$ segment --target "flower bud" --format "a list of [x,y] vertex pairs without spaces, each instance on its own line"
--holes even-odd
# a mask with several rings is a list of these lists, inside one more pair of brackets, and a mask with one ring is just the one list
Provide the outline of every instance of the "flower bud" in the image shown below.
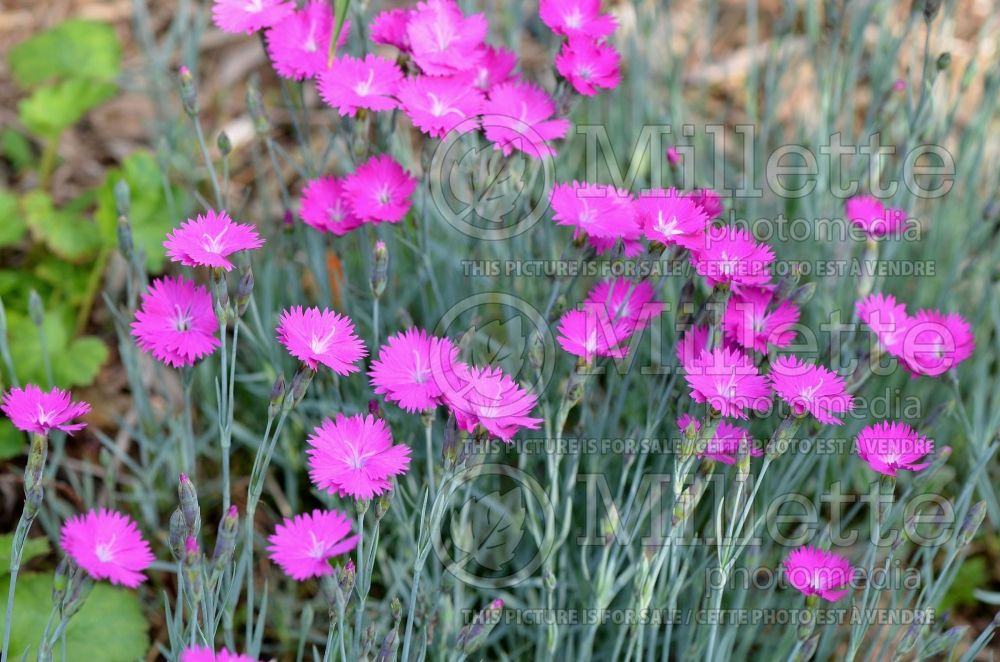
[[63,557],[57,567],[54,574],[53,581],[52,600],[54,607],[58,608],[62,605],[69,583],[72,567],[68,557]]
[[382,644],[378,653],[375,658],[375,662],[389,662],[395,659],[398,646],[398,627],[394,627],[387,634]]
[[312,380],[316,373],[305,364],[301,364],[293,377],[288,389],[289,398],[286,394],[283,404],[284,410],[289,411],[303,399]]
[[221,131],[217,138],[217,146],[223,158],[227,157],[232,152],[232,144],[228,135],[225,131]]
[[119,249],[121,253],[126,260],[131,261],[134,255],[134,245],[132,229],[128,218],[123,215],[119,215],[117,225],[117,237]]
[[180,87],[180,94],[183,106],[188,115],[193,117],[199,112],[197,96],[197,92],[193,76],[188,68],[182,65],[178,71],[178,75]]
[[490,603],[474,617],[473,622],[462,629],[457,637],[456,642],[460,651],[468,655],[475,653],[485,641],[488,636],[500,620],[504,604],[502,600],[496,599]]
[[286,387],[283,374],[279,374],[272,387],[269,406],[269,417],[273,418],[281,408],[285,397]]
[[185,575],[188,593],[196,604],[202,600],[202,565],[201,550],[195,537],[191,536],[185,540],[185,555],[184,559]]
[[113,192],[116,214],[118,216],[128,216],[130,213],[130,191],[128,182],[123,178],[114,183]]
[[264,108],[263,101],[259,87],[259,83],[255,78],[247,85],[246,100],[247,110],[251,116],[255,130],[258,135],[265,136],[270,133],[271,125],[269,119]]
[[985,501],[977,501],[970,509],[965,519],[958,532],[958,543],[960,547],[964,547],[970,543],[984,520],[987,510]]
[[942,52],[938,57],[936,61],[936,66],[938,71],[945,71],[950,67],[952,58],[950,52]]
[[389,509],[391,504],[393,494],[393,490],[391,488],[380,495],[375,501],[374,512],[376,521],[381,521]]
[[237,507],[232,504],[227,512],[220,521],[217,534],[216,543],[213,553],[213,563],[218,569],[228,564],[232,557],[236,546],[239,524],[239,519]]
[[36,433],[32,433],[27,464],[25,468],[24,487],[26,496],[41,490],[43,473],[47,456],[48,444],[46,435]]
[[187,532],[187,524],[184,515],[179,507],[173,511],[169,520],[169,530],[168,539],[170,548],[173,555],[177,560],[183,560],[184,556],[184,542]]
[[43,326],[45,313],[43,301],[37,291],[32,288],[29,293],[29,298],[28,305],[30,318],[34,324],[40,328]]
[[200,507],[198,500],[197,491],[193,483],[186,474],[181,473],[179,479],[178,490],[180,505],[180,509],[183,514],[187,528],[187,537],[197,536],[201,528],[201,518]]
[[816,282],[811,282],[794,289],[789,295],[788,300],[798,306],[803,306],[814,297],[816,289]]
[[779,457],[787,450],[788,444],[793,438],[800,424],[800,418],[790,415],[783,419],[773,434],[766,448],[766,459],[773,461]]
[[373,266],[371,278],[371,290],[375,299],[380,299],[387,285],[387,277],[389,262],[389,257],[384,241],[376,241],[373,253]]
[[340,575],[339,588],[345,597],[349,597],[355,585],[356,573],[356,568],[353,560],[349,559],[345,564]]
[[239,317],[243,316],[249,304],[252,294],[254,286],[254,279],[252,267],[248,266],[242,276],[237,286],[235,304],[236,308],[236,312]]

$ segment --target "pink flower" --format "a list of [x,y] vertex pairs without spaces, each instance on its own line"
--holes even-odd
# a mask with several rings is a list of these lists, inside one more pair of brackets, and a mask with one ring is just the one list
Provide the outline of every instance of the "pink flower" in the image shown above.
[[355,116],[359,107],[375,111],[386,111],[397,107],[398,103],[394,96],[403,78],[403,71],[392,61],[370,53],[364,60],[345,55],[334,59],[332,66],[319,74],[317,89],[320,96],[326,104],[338,110],[341,116]]
[[478,126],[478,122],[473,119],[480,113],[484,99],[482,92],[459,77],[445,77],[419,76],[409,78],[400,85],[398,95],[404,111],[416,127],[429,136],[443,138],[452,130],[461,127],[463,133],[473,130]]
[[154,281],[142,298],[141,307],[137,310],[131,327],[138,346],[142,351],[150,353],[158,360],[175,368],[192,365],[214,351],[221,344],[216,334],[219,327],[211,296],[206,288],[180,277],[164,277]]
[[[745,429],[722,420],[716,428],[713,438],[709,440],[704,450],[698,453],[698,457],[703,457],[726,464],[735,464],[741,449],[745,447],[751,456],[758,457],[762,455],[762,451],[754,446]],[[685,414],[678,418],[678,426],[682,434],[686,434],[687,428],[693,424],[696,431],[701,431],[701,422]]]
[[369,37],[375,43],[394,46],[404,52],[409,52],[410,44],[407,30],[412,11],[404,8],[399,8],[382,11],[373,18],[369,27]]
[[332,176],[311,179],[303,190],[300,203],[300,214],[305,223],[318,230],[332,233],[338,236],[342,236],[363,225],[363,221],[356,217],[350,209],[350,205],[344,193],[343,180]]
[[695,189],[686,194],[696,205],[700,207],[705,214],[711,219],[720,217],[724,209],[721,199],[718,193],[711,189]]
[[773,293],[766,288],[754,287],[745,287],[730,296],[723,318],[723,327],[727,336],[731,341],[744,348],[766,353],[769,345],[776,347],[787,347],[795,338],[795,325],[799,319],[800,311],[791,301],[783,301],[775,305]]
[[209,647],[195,647],[185,649],[181,654],[179,662],[259,662],[257,659],[241,654],[234,653],[225,648],[217,652]]
[[922,470],[930,466],[929,462],[922,463],[918,462],[934,450],[934,442],[919,434],[905,423],[884,421],[866,427],[857,435],[856,448],[859,455],[874,471],[890,476],[896,476],[899,469],[914,471]]
[[696,360],[684,364],[685,377],[691,390],[691,397],[697,402],[705,402],[723,416],[745,419],[749,416],[744,411],[748,408],[765,411],[770,401],[770,389],[765,378],[760,375],[752,360],[738,350],[727,348],[717,348],[713,350],[703,350]]
[[702,352],[707,349],[709,337],[709,328],[704,326],[695,326],[688,329],[683,335],[677,343],[676,349],[676,353],[678,361],[681,366],[685,366],[693,364],[701,357]]
[[637,204],[640,221],[647,239],[669,245],[675,244],[690,249],[698,249],[705,245],[705,231],[709,221],[708,217],[692,198],[684,196],[674,189],[665,190],[656,189],[639,196]]
[[328,560],[352,550],[358,545],[358,535],[351,535],[352,527],[350,520],[345,514],[337,511],[316,509],[309,513],[302,513],[277,525],[275,531],[269,538],[268,556],[289,576],[297,581],[304,581],[310,578],[333,574],[333,569]]
[[598,95],[598,88],[613,89],[618,86],[620,79],[619,65],[620,56],[612,45],[597,43],[587,39],[571,39],[563,45],[555,60],[555,65],[558,72],[571,83],[578,93],[587,96]]
[[494,367],[481,368],[458,363],[447,377],[449,381],[444,389],[444,401],[455,416],[459,427],[472,433],[478,424],[490,433],[509,443],[520,428],[538,429],[543,420],[527,416],[537,403],[537,396],[524,390],[498,368]]
[[[332,38],[335,21],[330,4],[321,0],[310,0],[304,8],[287,17],[265,33],[268,52],[275,70],[281,77],[298,80],[316,77],[327,70],[330,42]],[[345,21],[338,39],[337,48],[341,48],[345,43],[350,30],[350,21]]]
[[587,364],[592,364],[596,356],[623,358],[628,353],[628,347],[620,346],[628,341],[632,328],[625,320],[611,318],[602,305],[588,304],[584,310],[572,310],[565,313],[559,320],[557,341],[566,352],[585,359]]
[[835,602],[848,595],[849,590],[837,590],[848,585],[851,577],[852,567],[847,559],[834,553],[807,546],[791,551],[784,563],[784,570],[790,584],[806,596],[817,595],[830,602]]
[[556,154],[549,141],[565,137],[571,124],[565,119],[550,119],[556,112],[555,103],[541,88],[526,82],[504,82],[492,88],[483,109],[483,127],[486,138],[494,143],[494,147],[509,156],[515,148],[536,159]]
[[321,363],[342,376],[358,371],[357,362],[367,354],[364,344],[356,335],[353,322],[347,317],[327,309],[307,308],[296,306],[282,312],[277,330],[277,338],[287,349],[290,355],[298,359],[315,371]]
[[903,210],[896,208],[887,208],[877,199],[871,196],[863,195],[849,199],[845,203],[845,214],[848,220],[860,228],[870,237],[882,237],[896,232],[906,219],[906,214]]
[[348,495],[356,499],[368,500],[391,489],[391,478],[405,473],[409,467],[410,457],[410,448],[403,444],[393,445],[390,431],[383,419],[358,414],[348,417],[338,413],[335,421],[327,418],[316,428],[308,439],[309,472],[312,482],[320,489],[343,496]]
[[235,223],[224,210],[218,213],[210,209],[203,215],[199,215],[194,219],[189,219],[169,234],[163,244],[166,249],[167,256],[173,261],[191,267],[203,266],[231,271],[234,265],[227,257],[234,253],[246,250],[255,250],[263,246],[264,242],[253,225]]
[[638,219],[637,210],[633,199],[627,191],[601,184],[582,183],[574,181],[570,183],[555,184],[551,189],[550,201],[553,211],[553,220],[559,225],[574,227],[577,233],[584,232],[589,237],[596,237],[613,240],[627,237],[636,239]]
[[749,232],[735,226],[724,226],[720,228],[711,228],[705,233],[702,246],[692,252],[692,262],[698,274],[706,278],[710,285],[729,282],[741,285],[763,285],[770,280],[770,267],[774,260],[774,253],[769,246],[756,242]]
[[675,146],[669,146],[665,153],[668,163],[672,166],[676,166],[681,160],[681,156],[679,152]]
[[792,356],[780,356],[773,361],[769,377],[775,392],[791,406],[795,415],[801,416],[808,412],[822,423],[839,425],[843,422],[833,415],[847,413],[853,406],[853,398],[847,393],[843,379],[835,373],[824,367],[805,363]]
[[511,80],[513,70],[517,63],[517,55],[511,50],[504,48],[499,48],[484,44],[480,49],[482,54],[474,70],[473,84],[482,91],[487,92],[497,84]]
[[355,215],[365,220],[397,222],[403,219],[411,206],[410,197],[417,185],[417,180],[403,169],[390,155],[382,155],[371,158],[345,179],[343,189]]
[[37,385],[28,384],[23,388],[13,387],[3,395],[0,408],[16,428],[24,432],[45,435],[51,430],[56,429],[71,434],[86,427],[86,423],[71,423],[73,419],[86,415],[92,409],[87,402],[72,402],[70,393],[56,388],[46,392],[41,390]]
[[134,588],[147,579],[141,572],[151,565],[155,558],[148,543],[142,537],[135,524],[127,515],[101,508],[98,512],[93,510],[66,520],[61,530],[61,547],[71,558],[93,578],[99,580],[107,579],[113,584]]
[[903,304],[899,304],[892,295],[884,295],[877,293],[868,296],[855,304],[858,316],[876,335],[881,345],[891,354],[898,357],[902,357],[902,341],[910,319]]
[[251,34],[261,29],[273,26],[291,14],[294,10],[294,3],[284,0],[214,0],[212,10],[213,21],[220,30],[230,33],[242,33]]
[[650,319],[661,314],[664,308],[663,302],[654,301],[655,292],[651,283],[647,280],[633,282],[625,278],[602,281],[592,288],[586,298],[586,303],[599,305],[606,310],[609,319],[626,321],[632,331],[644,328],[649,324]]
[[909,320],[901,340],[901,350],[904,366],[914,374],[936,376],[943,374],[971,356],[975,349],[975,340],[970,325],[957,313],[946,314],[933,310],[920,310]]
[[576,37],[580,36],[595,39],[602,39],[613,33],[617,26],[617,20],[613,15],[600,14],[600,0],[540,0],[539,7],[539,12],[542,22],[557,34],[569,37]]
[[371,363],[369,374],[375,393],[385,395],[388,401],[396,402],[400,407],[409,412],[428,411],[442,402],[441,370],[450,366],[457,360],[458,350],[447,338],[436,338],[419,329],[414,328],[389,337],[380,350],[378,359]]
[[485,42],[488,29],[487,21],[483,13],[465,17],[455,0],[429,0],[419,3],[411,13],[407,27],[407,33],[413,58],[417,65],[426,75],[448,75],[467,70],[477,65],[483,54],[479,47]]

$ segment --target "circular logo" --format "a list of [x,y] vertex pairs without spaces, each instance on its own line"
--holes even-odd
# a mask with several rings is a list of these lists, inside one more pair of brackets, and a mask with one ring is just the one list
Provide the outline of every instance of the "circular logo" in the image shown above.
[[505,240],[523,233],[533,227],[546,211],[554,174],[552,154],[543,137],[524,121],[504,115],[488,114],[461,122],[439,142],[432,156],[428,175],[431,195],[436,208],[449,224],[468,236],[482,240]]
[[[541,485],[531,476],[513,466],[505,464],[481,464],[466,468],[450,477],[440,488],[434,508],[444,508],[449,515],[442,518],[441,525],[431,532],[433,548],[439,560],[447,571],[466,584],[480,588],[493,589],[513,586],[533,575],[552,552],[555,536],[555,511]],[[531,524],[527,519],[532,515],[542,517],[541,526]]]

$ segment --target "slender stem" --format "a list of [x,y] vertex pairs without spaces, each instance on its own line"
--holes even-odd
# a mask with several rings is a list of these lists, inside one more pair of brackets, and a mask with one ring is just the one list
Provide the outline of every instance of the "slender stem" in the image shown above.
[[427,468],[428,486],[432,494],[436,494],[436,490],[434,470],[433,447],[433,418],[429,416],[425,419],[425,440]]
[[223,209],[223,199],[221,190],[212,160],[208,150],[200,120],[197,114],[193,114],[192,118],[199,146],[209,172],[217,209]]
[[357,554],[358,561],[357,566],[358,571],[356,588],[359,594],[359,601],[356,606],[355,625],[352,635],[352,647],[360,656],[361,636],[361,628],[363,624],[364,609],[368,591],[368,582],[363,578],[367,572],[364,550],[364,520],[365,510],[360,510],[357,516],[358,539]]

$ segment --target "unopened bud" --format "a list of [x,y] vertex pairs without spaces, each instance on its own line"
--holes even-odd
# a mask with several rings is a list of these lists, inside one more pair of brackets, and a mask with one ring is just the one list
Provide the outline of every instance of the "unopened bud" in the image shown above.
[[45,313],[43,301],[37,291],[32,288],[29,293],[29,316],[33,323],[40,328],[43,326]]
[[502,613],[504,602],[498,598],[491,602],[474,617],[473,623],[465,626],[460,632],[456,640],[459,650],[468,655],[474,653],[480,648],[499,621]]
[[238,532],[239,520],[238,511],[235,505],[232,505],[220,521],[217,534],[216,543],[213,553],[213,562],[217,568],[223,567],[228,564],[233,555],[236,545]]
[[398,629],[395,627],[387,633],[374,662],[389,662],[395,659],[398,646]]
[[796,305],[803,306],[813,298],[816,290],[816,282],[810,282],[796,288],[789,295],[788,300]]
[[239,317],[243,316],[250,302],[254,286],[254,278],[252,268],[248,266],[242,276],[237,286],[235,302],[236,312]]
[[193,117],[199,112],[197,96],[197,92],[193,76],[187,66],[181,66],[178,71],[178,75],[180,86],[180,94],[183,106],[188,115]]
[[124,178],[119,180],[114,184],[113,191],[116,213],[117,216],[128,216],[130,213],[130,190],[128,182]]
[[377,299],[381,298],[387,284],[387,278],[389,263],[389,257],[384,241],[376,241],[373,253],[373,266],[371,280],[371,288],[373,296]]
[[375,499],[374,512],[376,521],[381,521],[389,509],[391,504],[393,494],[393,490],[391,488]]
[[263,105],[263,100],[260,91],[258,81],[252,79],[247,88],[246,99],[247,110],[251,116],[256,133],[263,136],[269,134],[271,127],[270,122]]
[[232,143],[228,135],[225,131],[221,131],[217,138],[217,146],[223,158],[227,157],[232,152]]
[[184,515],[179,507],[173,511],[169,520],[169,537],[168,539],[171,551],[176,560],[181,560],[184,558],[184,541],[187,534],[187,524]]
[[340,576],[339,587],[342,593],[345,597],[350,595],[354,587],[356,576],[356,568],[353,560],[349,560],[345,563]]
[[273,418],[281,408],[286,392],[286,387],[283,374],[279,374],[273,385],[270,397],[269,410],[269,416]]
[[197,536],[201,527],[201,518],[200,507],[198,500],[197,491],[193,483],[186,474],[181,473],[179,478],[178,491],[181,513],[182,511],[187,527],[187,537]]
[[119,249],[121,253],[126,260],[131,261],[134,255],[134,245],[132,229],[128,218],[123,215],[119,215],[117,225],[117,237]]
[[316,372],[303,363],[293,377],[288,389],[288,393],[285,398],[283,404],[284,409],[289,411],[303,399]]
[[987,510],[985,501],[977,501],[970,509],[967,516],[960,528],[958,534],[958,543],[961,548],[968,545],[977,532],[984,520]]
[[950,67],[952,58],[950,52],[942,52],[938,57],[936,61],[936,66],[938,71],[945,71]]

